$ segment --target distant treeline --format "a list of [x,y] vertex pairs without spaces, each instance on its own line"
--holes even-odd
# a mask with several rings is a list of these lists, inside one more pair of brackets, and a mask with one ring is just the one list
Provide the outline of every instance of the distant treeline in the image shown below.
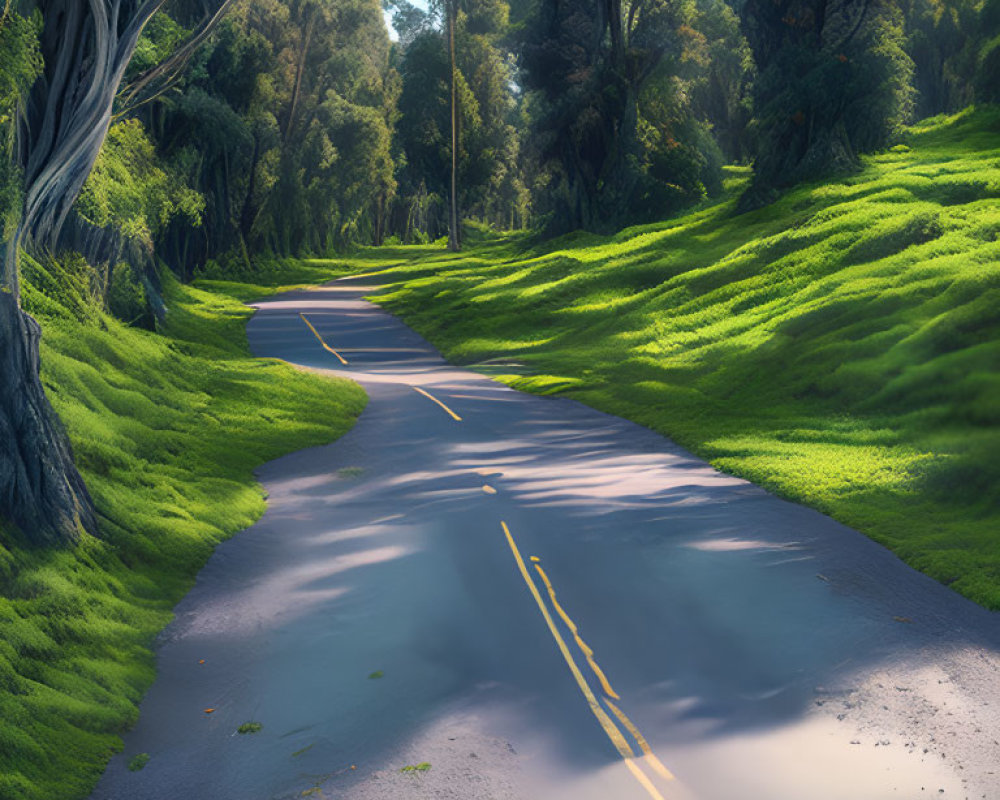
[[[187,280],[199,273],[236,274],[262,255],[325,255],[356,244],[431,242],[447,235],[452,157],[448,13],[455,13],[458,205],[462,216],[499,229],[606,230],[662,217],[720,192],[724,163],[752,163],[756,176],[741,205],[747,209],[768,202],[784,187],[856,166],[860,154],[888,146],[908,121],[1000,98],[1000,0],[504,0],[433,0],[427,10],[399,0],[270,0],[238,1],[209,39],[173,73],[140,80],[186,41],[206,11],[202,0],[170,0],[146,28],[117,104],[114,123],[100,159],[77,204],[70,243],[94,263],[107,263],[100,290],[123,317],[142,318],[144,269],[160,260]],[[3,13],[0,97],[9,109],[39,67],[31,39],[40,26],[8,4]],[[11,114],[0,121],[13,147]],[[0,185],[17,180],[4,172]]]

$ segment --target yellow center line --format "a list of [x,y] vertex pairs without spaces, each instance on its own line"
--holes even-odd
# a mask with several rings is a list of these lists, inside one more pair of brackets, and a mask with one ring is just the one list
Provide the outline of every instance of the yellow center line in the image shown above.
[[[631,747],[620,730],[600,706],[594,694],[575,661],[540,593],[506,523],[500,522],[518,567],[548,627],[588,704],[607,735],[618,751],[630,773],[653,800],[666,800],[647,775],[643,772]],[[635,739],[644,755],[641,760],[646,762],[652,770],[666,780],[674,780],[674,776],[653,753],[647,741],[631,720],[613,703],[605,696],[604,701],[621,723]],[[575,625],[558,603],[553,586],[535,556],[531,556],[531,561],[547,588],[553,605],[565,623],[573,633],[577,643],[607,692],[617,697],[611,690],[603,673],[592,659],[593,653],[580,638]]]
[[555,641],[589,706],[592,712],[621,756],[628,763],[635,755],[624,736],[600,705],[582,674],[546,606],[535,584],[506,523],[500,522],[519,569]]
[[482,486],[482,491],[487,494],[496,495],[498,491],[493,487],[489,485]]
[[666,800],[663,796],[657,789],[647,776],[642,772],[632,759],[626,759],[625,763],[628,769],[640,784],[654,800]]
[[616,699],[620,699],[619,695],[614,691],[604,673],[595,661],[593,650],[583,641],[578,632],[578,628],[559,603],[553,586],[543,568],[536,561],[535,568],[541,577],[548,591],[552,604],[563,621],[572,633],[578,646],[583,653],[588,663],[601,685],[604,692],[609,696]]
[[303,312],[298,314],[301,318],[314,334],[324,349],[331,353],[339,359],[342,364],[346,366],[349,362],[335,350],[326,343],[323,338]]
[[455,420],[461,422],[462,418],[446,405],[438,399],[423,389],[418,387],[411,387],[417,392],[429,399],[438,405]]
[[610,700],[605,697],[604,702],[637,742],[651,768],[666,780],[674,780],[675,776],[670,771],[658,758],[653,752],[647,741],[632,721]]

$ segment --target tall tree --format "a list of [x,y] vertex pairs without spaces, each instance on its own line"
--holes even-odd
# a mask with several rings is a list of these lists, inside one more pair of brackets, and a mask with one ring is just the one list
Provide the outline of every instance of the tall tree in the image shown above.
[[699,168],[690,169],[700,157],[693,142],[683,142],[684,114],[676,115],[678,104],[662,104],[662,91],[650,91],[653,86],[668,92],[690,41],[693,6],[684,0],[541,0],[528,23],[523,52],[523,83],[538,96],[535,132],[542,145],[542,158],[552,171],[552,221],[557,229],[607,229],[628,220],[644,220],[671,210],[656,198],[668,203],[669,187],[686,184],[683,194],[691,200],[705,190],[697,186]]
[[755,120],[758,144],[754,159],[755,177],[741,204],[745,210],[768,202],[780,188],[858,166],[858,155],[884,146],[907,119],[911,108],[913,63],[905,52],[901,13],[893,0],[747,0],[743,10],[744,29],[760,72],[754,90]]
[[1000,0],[985,0],[980,13],[980,34],[982,41],[976,65],[976,79],[975,94],[977,101],[995,103],[1000,102]]
[[[97,521],[91,498],[73,462],[70,445],[44,393],[39,374],[39,325],[20,308],[19,253],[22,246],[39,253],[57,250],[68,215],[97,158],[111,122],[115,98],[144,28],[167,0],[21,0],[17,9],[23,16],[39,10],[44,21],[39,42],[45,70],[34,83],[21,113],[13,155],[23,175],[23,196],[14,219],[4,227],[2,290],[0,294],[0,373],[5,377],[0,389],[0,515],[18,525],[33,543],[53,544],[72,541],[85,532],[97,532]],[[193,36],[201,37],[233,0],[216,0],[206,21]],[[176,55],[182,61],[188,54],[182,46]]]
[[[422,12],[406,2],[396,2],[393,23],[400,37],[396,48],[402,84],[398,105],[399,117],[395,142],[400,194],[393,218],[393,231],[408,241],[428,235],[432,239],[456,229],[461,245],[461,218],[473,218],[502,228],[524,219],[525,202],[522,175],[525,166],[519,161],[521,130],[513,58],[504,41],[508,27],[508,5],[502,0],[480,0],[459,11],[455,23],[455,70],[451,68],[450,38],[444,6],[436,6],[432,13]],[[454,79],[457,140],[452,148],[452,83]],[[456,177],[456,201],[451,203],[452,177]],[[451,216],[452,206],[459,211],[453,227]]]
[[974,81],[981,26],[980,3],[975,0],[900,0],[905,20],[906,48],[914,63],[915,117],[922,118],[946,112],[952,113],[969,105],[974,98]]
[[681,75],[684,80],[684,92],[690,100],[692,113],[698,118],[707,122],[727,161],[741,163],[748,161],[750,152],[749,129],[752,107],[752,87],[755,70],[752,54],[740,27],[740,19],[726,0],[698,0],[690,47],[681,67]]

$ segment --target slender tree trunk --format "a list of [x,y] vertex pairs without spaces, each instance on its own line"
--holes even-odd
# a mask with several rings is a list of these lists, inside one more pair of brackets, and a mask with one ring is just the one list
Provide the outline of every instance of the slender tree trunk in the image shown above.
[[457,14],[457,0],[451,0],[448,4],[449,40],[451,71],[451,152],[452,157],[451,172],[451,193],[449,235],[449,249],[458,252],[461,248],[461,240],[459,223],[460,217],[458,206],[458,124],[457,101],[457,74],[455,40],[455,26]]
[[285,143],[290,141],[294,126],[304,78],[306,62],[315,24],[315,13],[309,15],[305,29],[304,38],[297,67],[296,78],[284,138]]
[[254,141],[249,170],[249,184],[241,207],[238,224],[239,235],[243,242],[249,241],[253,223],[256,217],[253,200],[257,173],[261,156],[261,147],[259,133],[254,129],[253,136]]

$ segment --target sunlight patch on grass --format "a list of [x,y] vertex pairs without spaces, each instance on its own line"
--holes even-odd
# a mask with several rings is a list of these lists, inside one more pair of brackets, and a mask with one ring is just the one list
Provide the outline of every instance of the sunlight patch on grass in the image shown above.
[[560,392],[660,431],[724,469],[830,514],[887,545],[908,562],[991,609],[1000,606],[1000,359],[1000,109],[988,107],[924,121],[910,130],[903,145],[867,159],[864,171],[841,180],[799,187],[765,208],[736,217],[734,195],[746,182],[746,169],[730,171],[727,199],[672,220],[627,229],[607,238],[578,232],[544,244],[526,234],[482,241],[461,255],[432,249],[365,250],[345,261],[352,270],[387,268],[391,284],[375,298],[459,363],[480,364],[515,356],[525,374],[491,375],[517,388],[540,393]]

